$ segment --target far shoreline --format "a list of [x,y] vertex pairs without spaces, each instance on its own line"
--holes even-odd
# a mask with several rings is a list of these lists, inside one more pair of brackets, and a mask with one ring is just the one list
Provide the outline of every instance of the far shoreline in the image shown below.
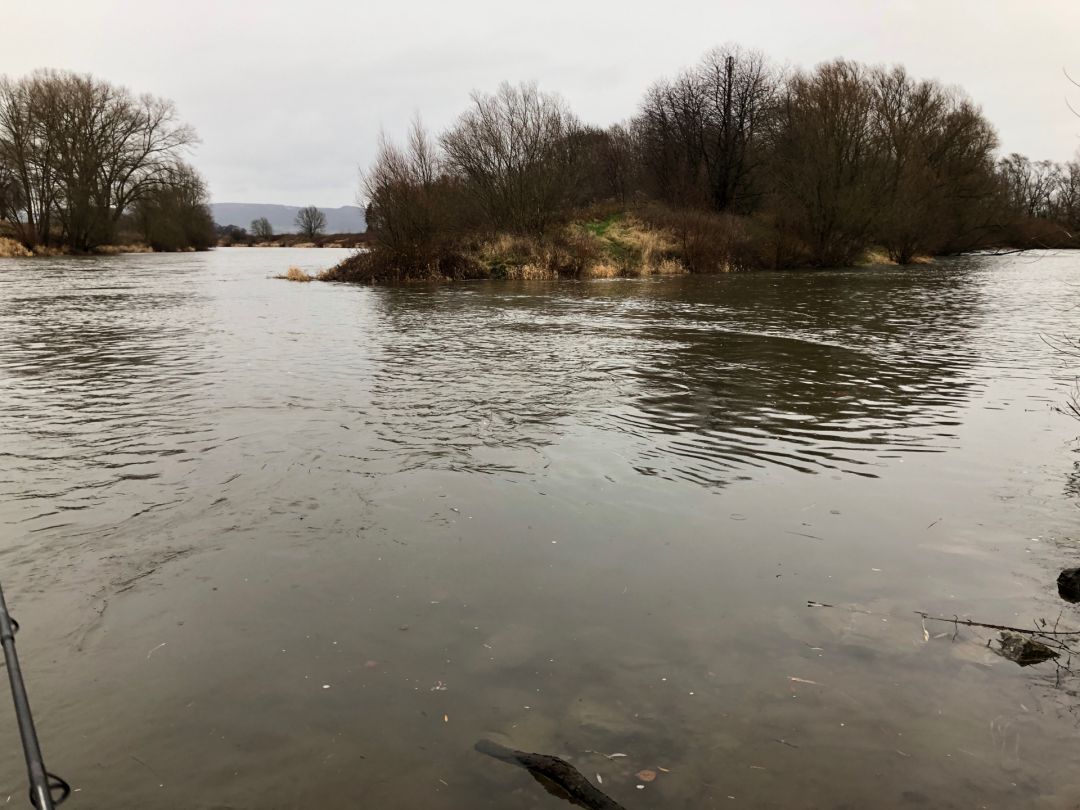
[[369,238],[366,232],[359,233],[339,233],[319,235],[314,238],[299,234],[280,234],[268,239],[257,239],[253,237],[239,238],[225,235],[217,240],[216,247],[238,247],[243,248],[252,247],[275,248],[325,248],[354,249],[368,246]]

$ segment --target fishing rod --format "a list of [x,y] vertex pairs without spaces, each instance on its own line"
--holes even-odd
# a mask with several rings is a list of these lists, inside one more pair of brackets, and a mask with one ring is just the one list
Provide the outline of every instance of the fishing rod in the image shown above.
[[3,593],[2,585],[0,585],[0,641],[2,645],[25,757],[30,785],[29,795],[31,803],[39,810],[51,810],[70,796],[70,786],[62,779],[48,772],[45,767],[36,732],[15,646],[15,634],[20,625],[9,614]]

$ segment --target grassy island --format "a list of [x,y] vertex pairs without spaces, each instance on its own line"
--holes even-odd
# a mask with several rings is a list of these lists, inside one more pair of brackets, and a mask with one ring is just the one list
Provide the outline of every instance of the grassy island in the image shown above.
[[999,156],[997,134],[978,106],[961,91],[911,77],[902,67],[884,68],[839,59],[808,70],[783,71],[761,54],[732,47],[708,53],[696,67],[649,87],[631,120],[605,128],[583,125],[560,96],[540,92],[534,84],[502,85],[494,94],[474,93],[468,108],[437,138],[416,118],[403,145],[384,137],[362,184],[369,230],[366,249],[324,274],[325,279],[358,282],[500,278],[585,278],[847,266],[866,262],[919,263],[932,256],[1003,247],[1077,247],[1080,230],[1080,163],[1054,164],[1017,155]]

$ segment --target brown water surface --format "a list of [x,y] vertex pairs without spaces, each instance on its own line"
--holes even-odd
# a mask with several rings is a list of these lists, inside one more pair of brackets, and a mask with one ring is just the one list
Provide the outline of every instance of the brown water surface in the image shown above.
[[[560,808],[528,775],[472,751],[481,736],[567,758],[628,808],[1070,808],[1080,801],[1079,683],[1047,664],[1023,670],[985,648],[991,633],[920,621],[913,611],[1027,626],[1038,617],[1080,627],[1078,609],[1056,599],[1056,569],[1079,563],[1080,426],[1052,410],[1067,397],[1077,364],[1051,351],[1039,336],[1077,332],[1080,256],[1068,253],[955,259],[933,267],[566,283],[494,283],[394,290],[271,280],[291,263],[313,270],[340,257],[332,250],[232,249],[203,254],[0,261],[0,576],[23,630],[18,641],[49,766],[76,787],[72,808]],[[24,803],[25,779],[10,701],[0,698],[0,802]],[[638,770],[660,773],[641,790]]]

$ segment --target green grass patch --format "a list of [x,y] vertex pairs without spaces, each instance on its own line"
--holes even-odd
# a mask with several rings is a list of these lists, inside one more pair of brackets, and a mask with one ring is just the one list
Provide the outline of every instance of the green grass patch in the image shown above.
[[639,253],[633,248],[609,236],[604,242],[603,246],[606,256],[615,263],[622,266],[628,266],[636,262],[640,257]]
[[583,223],[583,226],[588,232],[597,237],[603,238],[610,227],[624,218],[625,214],[621,213],[617,213],[611,215],[604,219]]

